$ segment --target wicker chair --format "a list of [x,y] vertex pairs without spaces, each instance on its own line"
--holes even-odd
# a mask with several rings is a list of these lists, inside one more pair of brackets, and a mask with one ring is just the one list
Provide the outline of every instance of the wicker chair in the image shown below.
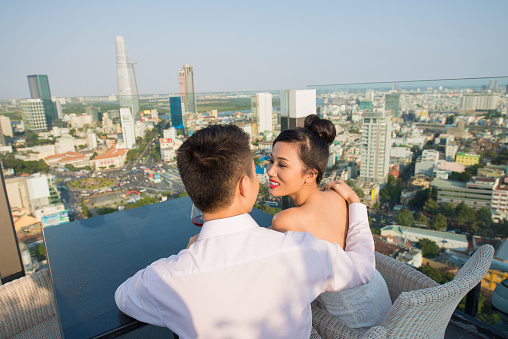
[[[457,273],[453,281],[441,285],[414,269],[394,259],[376,252],[376,267],[383,276],[387,284],[393,305],[381,326],[372,327],[363,337],[368,338],[443,338],[450,319],[456,307],[465,294],[478,284],[487,272],[490,266],[494,252],[493,246],[485,245],[480,247],[462,268]],[[322,338],[362,338],[360,334],[325,311],[313,305],[313,326]]]
[[62,338],[61,333],[51,284],[52,284],[48,268],[0,286],[0,338]]

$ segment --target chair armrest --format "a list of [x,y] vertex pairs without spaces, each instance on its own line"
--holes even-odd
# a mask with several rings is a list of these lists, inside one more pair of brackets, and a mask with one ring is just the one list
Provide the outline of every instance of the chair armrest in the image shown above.
[[361,335],[356,331],[340,321],[339,319],[333,316],[324,310],[319,308],[313,304],[311,304],[312,310],[312,325],[322,338],[326,339],[349,338],[361,338]]
[[20,278],[4,285],[0,286],[0,337],[11,337],[20,332],[26,329],[44,321],[56,314],[56,310],[50,276],[48,269],[44,269],[31,275]]
[[392,302],[393,304],[400,294],[404,292],[438,286],[439,284],[422,273],[411,267],[392,258],[377,252],[375,253],[376,261],[376,268],[384,278],[388,288]]
[[387,331],[385,327],[381,326],[377,326],[370,328],[364,335],[362,338],[369,339],[385,339],[387,336]]

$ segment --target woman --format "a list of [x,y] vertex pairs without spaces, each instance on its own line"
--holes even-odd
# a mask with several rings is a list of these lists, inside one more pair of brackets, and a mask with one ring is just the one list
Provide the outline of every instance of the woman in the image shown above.
[[[335,127],[330,121],[320,118],[316,115],[309,115],[305,120],[305,127],[283,131],[275,140],[267,171],[270,180],[269,191],[272,196],[289,196],[296,207],[284,210],[275,215],[272,222],[272,228],[279,231],[308,231],[318,238],[336,243],[344,249],[348,230],[347,209],[345,200],[333,190],[337,183],[329,183],[321,190],[317,187],[323,177],[328,162],[329,146],[336,137]],[[374,277],[368,284],[340,292],[324,293],[317,298],[318,303],[330,313],[336,316],[345,324],[363,333],[373,326],[380,325],[391,306],[391,302],[386,284],[377,270]],[[346,185],[341,180],[338,185]],[[357,199],[350,202],[360,201]]]

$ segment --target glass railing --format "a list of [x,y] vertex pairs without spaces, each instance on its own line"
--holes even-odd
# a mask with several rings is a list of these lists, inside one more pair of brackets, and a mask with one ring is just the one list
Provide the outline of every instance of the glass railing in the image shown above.
[[[187,136],[209,124],[224,123],[236,124],[250,134],[261,187],[256,208],[274,215],[282,206],[281,199],[269,196],[267,188],[266,166],[273,139],[287,126],[284,119],[314,112],[334,122],[339,132],[330,150],[331,155],[323,182],[340,178],[347,179],[369,207],[373,231],[383,234],[383,227],[398,223],[452,231],[456,234],[475,233],[483,240],[499,245],[507,235],[503,222],[495,223],[487,218],[479,220],[472,204],[457,209],[458,202],[440,200],[439,190],[428,185],[414,186],[415,175],[423,172],[429,180],[437,175],[466,182],[482,168],[490,169],[490,173],[506,174],[506,170],[498,169],[508,163],[500,145],[506,142],[506,118],[508,111],[508,77],[368,83],[308,86],[307,90],[315,91],[314,107],[304,112],[297,108],[308,107],[284,91],[219,92],[195,94],[196,112],[185,110],[180,94],[139,95],[139,120],[134,122],[134,139],[130,139],[120,112],[118,96],[54,98],[56,116],[51,130],[26,130],[28,111],[21,106],[22,100],[0,100],[0,112],[5,146],[0,147],[5,185],[26,273],[30,273],[47,266],[41,229],[77,220],[91,218],[182,197],[187,195],[175,165],[175,151]],[[479,163],[473,166],[464,165],[460,173],[437,163],[425,167],[417,160],[424,149],[436,151],[440,159],[454,164],[457,152],[480,154]],[[445,260],[429,253],[422,247],[424,259],[422,271],[439,278],[447,276],[440,268]],[[501,273],[493,272],[482,285],[486,301],[498,281],[494,282]],[[490,313],[479,318],[493,325],[498,319]],[[368,131],[383,126],[375,138]],[[491,212],[502,220],[505,212],[496,210]],[[437,225],[435,221],[444,219],[446,225]],[[435,204],[425,204],[429,197]],[[379,136],[384,140],[386,144],[379,144]],[[444,218],[431,218],[439,214]]]

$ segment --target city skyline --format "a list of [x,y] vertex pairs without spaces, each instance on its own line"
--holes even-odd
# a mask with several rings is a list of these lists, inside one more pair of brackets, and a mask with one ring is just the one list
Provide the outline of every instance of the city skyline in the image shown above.
[[[504,59],[508,47],[504,43],[507,25],[503,15],[508,7],[506,2],[496,1],[486,4],[453,1],[444,3],[435,1],[423,3],[392,2],[388,5],[370,1],[352,4],[321,2],[310,5],[303,2],[261,4],[257,6],[229,2],[188,4],[153,1],[143,5],[91,2],[83,5],[53,2],[48,5],[35,2],[21,4],[11,3],[4,6],[0,19],[4,34],[1,39],[8,52],[0,57],[4,68],[0,99],[28,98],[25,79],[28,74],[47,74],[51,80],[52,94],[57,97],[106,95],[117,93],[112,38],[121,34],[128,42],[131,59],[137,62],[136,69],[139,93],[178,93],[178,83],[174,76],[183,64],[192,65],[199,76],[195,92],[240,91],[247,90],[260,91],[304,88],[309,85],[407,80],[500,76],[508,74],[508,67]],[[144,24],[134,25],[124,17],[138,18]],[[185,23],[190,9],[193,17],[191,26]],[[175,34],[183,25],[187,29],[186,34]],[[33,38],[35,29],[46,39]],[[48,17],[58,17],[58,20],[43,20]],[[25,11],[28,4],[33,11]],[[95,25],[88,25],[91,17]]]

